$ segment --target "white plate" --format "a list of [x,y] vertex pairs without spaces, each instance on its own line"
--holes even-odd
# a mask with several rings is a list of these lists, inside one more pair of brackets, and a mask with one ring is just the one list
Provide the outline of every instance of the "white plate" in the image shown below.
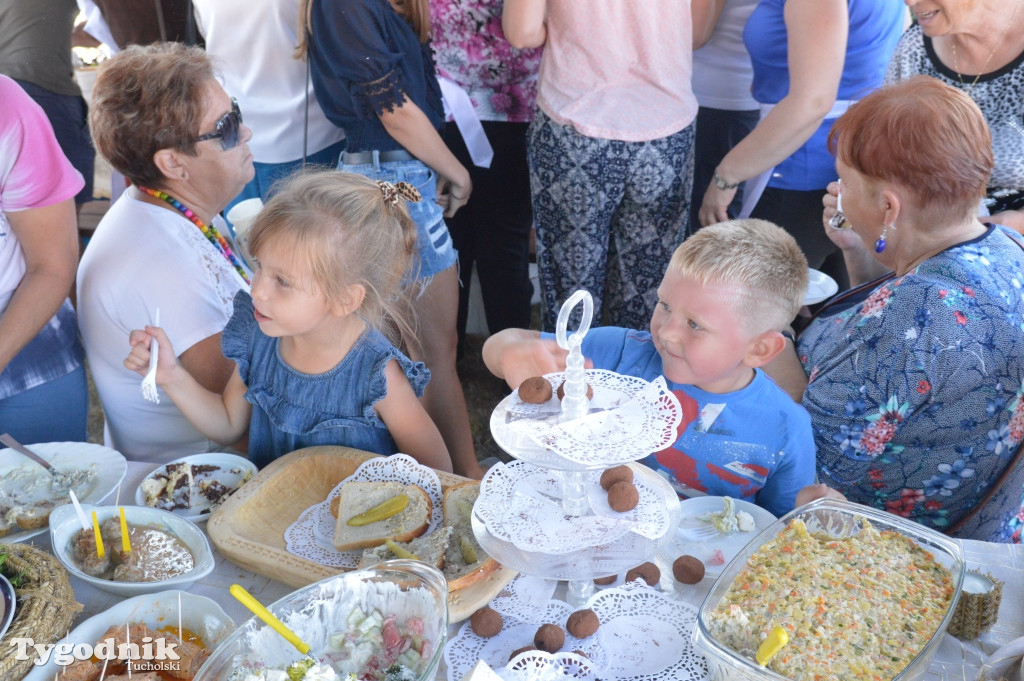
[[13,587],[6,577],[0,574],[0,639],[2,639],[13,620],[16,606],[16,595]]
[[[619,681],[703,681],[709,677],[705,660],[692,649],[691,635],[698,614],[695,607],[648,586],[633,583],[627,586],[601,591],[590,598],[585,606],[594,610],[600,621],[600,626],[593,636],[578,640],[567,634],[559,655],[554,656],[536,651],[521,653],[509,662],[509,653],[530,643],[541,622],[563,624],[574,608],[558,600],[549,600],[545,606],[534,608],[533,617],[523,620],[510,614],[500,601],[492,604],[504,618],[504,626],[497,636],[485,640],[474,633],[469,622],[465,623],[445,647],[447,681],[458,681],[481,658],[504,679],[515,681],[564,678],[592,681],[596,679],[615,679]],[[577,649],[582,650],[586,657],[584,664],[589,667],[570,677],[559,673],[559,656]]]
[[[687,554],[695,556],[704,562],[706,577],[716,577],[721,574],[727,564],[753,539],[764,529],[773,523],[777,518],[768,511],[752,503],[733,498],[734,511],[746,511],[754,518],[755,530],[747,532],[737,532],[729,535],[717,533],[712,537],[701,542],[690,541],[682,538],[678,532],[712,527],[709,523],[698,518],[703,514],[723,511],[725,504],[724,498],[717,496],[706,496],[680,500],[681,517],[677,532],[677,537],[670,550],[676,552],[669,564],[679,555]],[[715,560],[717,550],[721,551],[720,562]]]
[[[107,610],[84,621],[67,635],[67,641],[72,644],[81,643],[95,645],[103,634],[112,626],[128,623],[144,623],[151,628],[166,628],[176,635],[179,615],[179,595],[182,627],[198,635],[210,652],[235,629],[235,624],[217,603],[208,598],[179,591],[173,590],[139,596],[123,601]],[[51,659],[46,665],[34,667],[23,681],[52,681],[61,668]]]
[[808,268],[808,290],[803,302],[804,305],[809,305],[821,302],[829,298],[838,292],[838,285],[836,281],[826,274],[820,271]]
[[[112,449],[96,444],[77,442],[33,443],[30,448],[53,465],[55,469],[62,472],[68,472],[89,467],[97,473],[92,485],[82,491],[75,489],[80,502],[98,504],[111,495],[125,477],[127,466],[124,456]],[[9,475],[20,470],[35,472],[41,477],[50,475],[42,467],[10,449],[1,449],[0,454],[0,490],[4,489]],[[15,532],[1,538],[6,543],[22,541],[48,531],[46,526],[38,529]],[[15,483],[19,486],[25,484],[27,478],[21,478]]]
[[[217,481],[232,492],[257,473],[258,469],[255,464],[241,456],[225,453],[203,453],[180,458],[158,467],[145,476],[144,481],[152,478],[172,464],[181,463],[188,463],[194,466],[209,465],[215,466],[219,469],[196,475],[195,481]],[[202,522],[208,519],[212,511],[211,502],[197,490],[193,491],[193,505],[189,508],[173,509],[172,513],[193,522]],[[135,503],[140,506],[147,506],[141,482],[135,493]],[[221,499],[226,500],[227,495]]]

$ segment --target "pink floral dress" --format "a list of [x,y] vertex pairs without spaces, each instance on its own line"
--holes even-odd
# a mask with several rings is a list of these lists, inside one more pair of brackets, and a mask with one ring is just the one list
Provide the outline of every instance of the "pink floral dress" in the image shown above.
[[[821,315],[799,336],[799,355],[810,380],[803,402],[811,417],[815,435],[819,478],[845,494],[850,500],[885,510],[940,530],[951,526],[983,500],[991,484],[1001,476],[1024,438],[1024,271],[1024,255],[1018,234],[994,226],[981,238],[955,246],[925,261],[910,274],[883,282],[864,301],[828,316]],[[1024,511],[1024,466],[1010,475],[994,497],[958,534],[976,539],[1020,543]]]
[[432,45],[438,75],[450,79],[466,90],[480,120],[527,123],[532,120],[537,89],[537,79],[542,49],[517,50],[506,41],[501,26],[503,0],[429,0],[433,33]]

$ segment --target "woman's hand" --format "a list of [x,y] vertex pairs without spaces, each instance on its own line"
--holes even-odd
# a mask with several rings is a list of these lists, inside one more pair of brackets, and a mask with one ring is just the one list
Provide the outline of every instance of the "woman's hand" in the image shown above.
[[705,192],[699,212],[699,218],[701,225],[705,227],[710,225],[729,220],[728,208],[735,196],[737,189],[721,189],[712,181]]
[[458,183],[439,174],[437,184],[437,204],[444,209],[444,217],[451,218],[463,206],[467,203],[472,191],[472,184],[467,171],[463,183]]
[[830,182],[827,187],[827,192],[823,197],[822,202],[824,207],[823,212],[823,223],[827,236],[843,251],[863,249],[864,245],[863,241],[857,233],[849,226],[849,222],[844,220],[844,227],[838,229],[832,226],[830,222],[831,218],[837,214],[838,195],[840,186],[838,182]]

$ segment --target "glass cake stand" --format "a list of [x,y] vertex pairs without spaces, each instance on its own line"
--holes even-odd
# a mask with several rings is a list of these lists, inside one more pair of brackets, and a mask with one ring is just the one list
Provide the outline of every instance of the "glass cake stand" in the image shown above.
[[[545,376],[553,386],[564,385],[564,398],[541,405],[524,405],[516,392],[502,400],[491,414],[490,424],[495,443],[518,461],[493,468],[484,478],[472,518],[473,531],[481,546],[500,563],[525,574],[568,581],[567,599],[574,607],[584,604],[594,591],[593,578],[621,573],[647,560],[672,541],[681,516],[678,497],[665,478],[637,461],[673,442],[682,414],[679,402],[660,379],[654,383],[608,371],[585,371],[581,345],[592,321],[593,305],[589,292],[579,290],[562,305],[556,325],[556,342],[569,352],[564,379],[561,373]],[[625,463],[631,466],[640,498],[637,509],[624,513],[612,512],[598,482],[602,470]],[[584,305],[578,331],[567,335],[568,316],[578,304]],[[593,390],[593,400],[587,398],[588,384]]]

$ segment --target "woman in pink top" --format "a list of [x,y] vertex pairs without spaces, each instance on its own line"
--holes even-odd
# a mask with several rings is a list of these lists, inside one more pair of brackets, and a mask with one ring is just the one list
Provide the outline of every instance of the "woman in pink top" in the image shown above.
[[0,185],[0,433],[8,432],[23,443],[58,441],[86,441],[88,401],[83,349],[79,339],[75,313],[68,298],[78,260],[78,240],[74,198],[84,184],[81,174],[74,169],[61,150],[45,113],[14,80],[0,75]]
[[536,116],[526,136],[536,225],[543,329],[552,332],[560,303],[579,287],[589,290],[594,297],[595,315],[600,320],[607,299],[609,320],[612,325],[640,328],[649,320],[657,299],[656,289],[674,248],[683,240],[688,217],[692,179],[694,122],[698,106],[691,89],[692,27],[690,2],[630,2],[626,0],[505,0],[503,25],[508,42],[519,48],[544,46],[539,79]]

